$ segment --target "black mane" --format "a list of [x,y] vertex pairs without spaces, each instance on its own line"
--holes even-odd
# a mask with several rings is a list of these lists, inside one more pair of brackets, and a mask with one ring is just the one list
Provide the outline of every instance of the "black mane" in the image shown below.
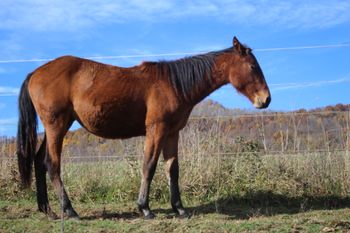
[[183,58],[177,60],[171,61],[161,61],[157,63],[159,71],[162,76],[166,71],[170,83],[173,87],[178,95],[182,96],[186,100],[191,101],[194,90],[194,88],[199,89],[211,85],[212,81],[212,76],[211,78],[213,64],[216,56],[225,52],[233,51],[233,47],[219,51],[211,52],[204,54]]

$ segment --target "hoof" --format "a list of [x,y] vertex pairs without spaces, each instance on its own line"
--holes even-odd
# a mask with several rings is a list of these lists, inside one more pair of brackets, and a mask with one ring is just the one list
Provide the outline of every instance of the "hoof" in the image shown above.
[[50,221],[51,220],[55,220],[59,219],[59,218],[56,213],[55,213],[52,211],[51,211],[47,213],[46,214]]
[[146,220],[150,220],[155,218],[156,217],[155,214],[154,214],[151,212],[147,213],[149,214],[145,214],[144,219]]
[[186,219],[190,218],[190,216],[187,212],[183,207],[175,208],[173,207],[174,212],[179,215],[177,216],[182,219]]
[[52,210],[49,205],[43,205],[38,207],[38,211],[43,213],[47,216],[49,220],[55,220],[59,219],[58,215],[53,211]]
[[148,206],[149,205],[142,205],[138,203],[137,204],[138,208],[140,212],[144,214],[144,219],[147,220],[154,219],[156,217],[155,214],[152,213]]
[[185,211],[177,216],[181,219],[189,219],[190,218],[190,214],[189,214]]
[[79,216],[73,208],[69,208],[71,209],[67,209],[65,212],[66,216],[69,218],[73,219],[80,220],[80,217]]

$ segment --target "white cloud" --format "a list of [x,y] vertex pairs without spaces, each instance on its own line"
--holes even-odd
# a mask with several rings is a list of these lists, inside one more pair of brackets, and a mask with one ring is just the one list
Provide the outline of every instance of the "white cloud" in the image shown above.
[[15,130],[17,126],[18,119],[16,118],[2,118],[4,119],[0,119],[0,135],[13,136],[15,135]]
[[0,86],[0,96],[17,96],[19,93],[19,88],[9,87],[4,86]]
[[264,25],[279,26],[291,28],[323,28],[332,26],[350,21],[350,2],[339,1],[339,0],[334,1],[316,0],[308,1],[296,0],[292,1],[288,0],[274,1],[269,0],[251,1],[232,1],[226,0],[224,4],[220,4],[220,12],[223,17],[226,18],[230,16],[232,20],[242,23],[258,25]]
[[[23,48],[22,47],[20,44],[20,37],[15,35],[15,33],[10,33],[5,35],[3,36],[5,37],[0,38],[0,56],[2,59],[4,58],[8,59],[15,58],[17,54],[19,54]],[[12,67],[6,66],[5,70],[3,70],[0,73],[8,73],[8,71],[10,71],[14,69],[14,67]],[[2,18],[1,15],[2,13],[0,9],[0,30],[1,28],[1,22]],[[1,6],[1,0],[0,2],[0,8]]]
[[[17,70],[16,69],[15,67],[7,66],[0,66],[0,75],[3,75],[1,76],[0,77],[0,79],[5,77],[4,73],[5,74],[8,74],[13,72]],[[0,52],[0,55],[2,55],[4,54]]]
[[320,0],[303,1],[299,0],[290,1],[284,0],[279,1],[265,0],[246,1],[238,0],[200,0],[179,1],[155,0],[151,1],[141,0],[122,0],[118,1],[110,0],[77,0],[73,1],[67,0],[20,0],[16,1],[10,0],[1,0],[0,5],[0,28],[13,29],[19,28],[33,30],[74,30],[112,22],[115,23],[135,21],[152,21],[157,22],[166,20],[185,19],[191,17],[198,17],[217,18],[230,23],[236,23],[252,25],[262,25],[287,27],[292,28],[317,28],[330,27],[339,24],[345,23],[350,21],[350,2],[337,0],[332,1]]
[[10,126],[17,125],[18,119],[16,118],[2,118],[4,119],[0,119],[0,126]]
[[123,22],[133,20],[150,20],[158,13],[164,13],[170,11],[173,6],[172,2],[157,0],[150,2],[138,0],[124,0],[120,1],[108,0],[89,0],[91,1],[79,0],[74,1],[66,0],[54,0],[50,1],[42,0],[19,0],[14,3],[12,0],[2,0],[0,3],[0,9],[5,9],[0,12],[0,28],[12,29],[13,28],[25,28],[31,30],[54,30],[58,31],[63,30],[74,30],[105,23],[112,22]]

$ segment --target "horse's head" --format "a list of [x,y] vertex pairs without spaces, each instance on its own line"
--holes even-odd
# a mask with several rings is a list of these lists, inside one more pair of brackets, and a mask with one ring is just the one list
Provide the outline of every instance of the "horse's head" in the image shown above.
[[241,44],[235,36],[233,42],[234,49],[233,56],[229,59],[231,63],[229,66],[229,74],[228,78],[231,83],[237,90],[248,98],[252,102],[255,107],[260,109],[267,108],[271,101],[271,97],[269,89],[266,82],[262,71],[257,61],[250,48],[247,47]]

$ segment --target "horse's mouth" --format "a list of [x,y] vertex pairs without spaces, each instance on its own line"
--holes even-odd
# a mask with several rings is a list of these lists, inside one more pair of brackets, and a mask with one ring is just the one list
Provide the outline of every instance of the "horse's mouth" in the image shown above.
[[263,109],[268,107],[271,101],[271,95],[269,94],[262,97],[260,96],[256,96],[253,104],[257,109]]

